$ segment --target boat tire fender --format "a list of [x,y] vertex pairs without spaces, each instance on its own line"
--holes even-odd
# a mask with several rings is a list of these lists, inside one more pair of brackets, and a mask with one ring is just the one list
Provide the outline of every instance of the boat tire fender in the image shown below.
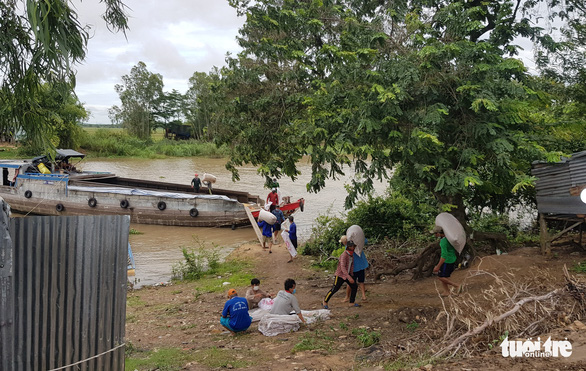
[[129,203],[128,200],[124,199],[120,201],[120,207],[124,209],[128,208],[129,207]]
[[193,217],[197,217],[199,213],[197,209],[196,208],[192,208],[189,212],[190,216]]
[[97,202],[96,198],[93,198],[93,197],[88,200],[88,205],[93,208],[97,206]]
[[32,196],[32,192],[30,190],[26,190],[24,194],[25,198],[31,198]]
[[56,211],[61,212],[65,209],[63,204],[59,203],[56,206]]
[[300,210],[302,213],[304,210],[304,199],[300,199],[300,204],[299,202]]
[[158,209],[162,211],[166,209],[166,203],[163,201],[159,201],[157,205]]

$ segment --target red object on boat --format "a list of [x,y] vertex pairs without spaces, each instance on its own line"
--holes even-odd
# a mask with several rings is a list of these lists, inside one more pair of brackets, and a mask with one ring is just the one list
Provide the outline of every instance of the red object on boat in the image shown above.
[[[285,217],[289,216],[299,209],[303,212],[304,210],[304,200],[305,199],[301,198],[296,201],[286,203],[280,206],[280,209],[283,213]],[[255,219],[259,217],[260,210],[256,211],[252,211],[252,214]]]

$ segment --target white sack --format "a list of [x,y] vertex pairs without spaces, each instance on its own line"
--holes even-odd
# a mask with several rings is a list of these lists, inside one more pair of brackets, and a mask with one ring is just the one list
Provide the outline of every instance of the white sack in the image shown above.
[[363,249],[365,245],[365,236],[363,231],[361,227],[357,225],[353,225],[348,228],[346,232],[346,236],[347,240],[354,242],[356,246],[354,252],[361,256]]
[[[264,336],[275,336],[282,333],[288,333],[299,329],[301,321],[296,314],[286,315],[277,315],[269,313],[262,317],[258,325],[258,329]],[[326,320],[330,318],[330,310],[320,309],[321,310],[307,311],[301,311],[301,312],[308,325],[319,320]]]
[[203,181],[213,183],[215,183],[217,179],[215,175],[204,173],[202,180]]
[[264,221],[271,225],[273,225],[276,223],[277,219],[275,215],[263,209],[260,209],[259,218],[260,221]]
[[295,258],[297,254],[297,252],[291,241],[289,237],[289,233],[283,230],[281,233],[281,237],[282,237],[286,247],[292,258]]
[[445,212],[438,215],[435,220],[435,225],[442,228],[445,236],[450,243],[456,250],[459,253],[461,253],[466,243],[466,235],[465,231],[463,227],[460,223],[452,214]]

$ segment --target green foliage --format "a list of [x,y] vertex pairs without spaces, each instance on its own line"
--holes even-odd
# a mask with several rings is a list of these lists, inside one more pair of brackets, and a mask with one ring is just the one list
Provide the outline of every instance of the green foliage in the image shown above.
[[[439,202],[463,216],[470,207],[489,207],[500,212],[512,205],[531,201],[530,162],[559,155],[559,149],[541,145],[545,132],[538,116],[544,106],[554,101],[536,84],[517,54],[520,49],[515,40],[520,36],[532,38],[545,54],[563,49],[535,19],[545,14],[549,20],[572,26],[583,23],[583,10],[558,1],[516,3],[508,1],[432,1],[400,2],[371,0],[356,2],[233,0],[230,4],[247,17],[237,42],[244,49],[238,56],[227,58],[228,67],[222,70],[220,80],[212,90],[220,103],[213,119],[223,125],[216,138],[217,142],[231,145],[229,170],[238,178],[237,167],[247,163],[257,166],[261,175],[298,177],[297,162],[306,156],[312,164],[312,177],[306,187],[314,192],[324,188],[326,180],[342,176],[348,168],[356,176],[350,180],[346,207],[352,206],[358,197],[372,191],[373,179],[387,179],[391,173],[413,187],[422,187]],[[582,47],[580,42],[563,44],[568,54]],[[548,12],[537,11],[543,5]],[[545,56],[538,64],[547,64]]]
[[127,156],[147,158],[158,158],[167,156],[180,157],[205,156],[208,157],[223,157],[226,153],[226,148],[217,148],[214,144],[207,142],[201,142],[193,140],[183,141],[178,141],[162,140],[154,143],[149,140],[141,140],[122,131],[116,131],[109,129],[98,129],[84,137],[81,143],[81,147],[88,153],[98,157],[123,157]]
[[182,252],[185,260],[177,263],[172,267],[173,277],[177,279],[190,281],[200,279],[205,274],[215,274],[218,270],[220,266],[218,250],[216,250],[217,246],[212,249],[201,247],[196,251],[194,250],[189,251],[186,247],[182,248]]
[[304,246],[303,253],[305,255],[315,255],[330,256],[331,252],[340,247],[339,241],[340,237],[345,234],[347,229],[350,225],[339,218],[326,215],[321,215],[316,218],[314,226],[312,227],[311,238]]
[[586,261],[582,262],[580,262],[574,265],[571,269],[573,272],[580,273],[586,273]]
[[358,328],[352,330],[352,334],[356,337],[360,344],[364,348],[376,344],[380,341],[381,335],[379,332],[369,330],[365,328]]
[[182,369],[185,364],[195,359],[195,357],[188,352],[175,348],[158,348],[152,351],[145,351],[135,348],[132,344],[126,348],[125,370],[149,370],[172,371],[177,371]]
[[305,333],[301,339],[293,348],[291,352],[293,353],[306,351],[317,350],[323,350],[330,351],[333,349],[334,341],[332,337],[326,335],[323,331],[316,330],[308,333]]
[[426,233],[428,226],[432,223],[438,210],[421,203],[416,204],[402,195],[397,191],[388,196],[384,197],[369,198],[368,200],[359,202],[353,209],[348,212],[347,223],[350,225],[360,225],[368,238],[376,240],[387,237],[392,238],[406,238],[413,237],[422,233]]
[[[346,233],[347,228],[353,225],[360,225],[364,232],[366,237],[372,241],[387,238],[399,239],[414,238],[424,238],[428,236],[427,230],[437,214],[437,209],[423,201],[413,202],[396,191],[390,195],[383,197],[370,198],[357,204],[353,209],[348,212],[346,221],[339,218],[326,215],[320,215],[312,229],[311,237],[304,247],[303,253],[307,255],[318,255],[326,258],[331,256],[338,257],[343,250],[338,242],[340,237]],[[335,268],[336,261],[329,260],[319,264],[325,268]],[[339,249],[339,255],[333,252]]]
[[[67,1],[49,0],[34,0],[28,1],[10,0],[0,2],[0,12],[2,20],[2,32],[0,32],[0,49],[2,53],[0,60],[0,132],[9,131],[18,132],[21,128],[25,132],[30,146],[41,149],[40,153],[45,153],[56,144],[51,141],[56,129],[56,113],[39,104],[38,98],[44,83],[48,84],[62,96],[71,96],[75,85],[74,65],[83,61],[86,55],[86,49],[89,38],[89,27],[80,23],[73,4]],[[112,30],[117,31],[128,29],[126,10],[122,1],[118,0],[103,1],[105,10],[103,18]],[[65,131],[75,129],[66,118],[60,125],[58,137],[65,139]]]
[[141,232],[133,228],[130,228],[129,233],[131,235],[140,235],[145,233],[143,232]]
[[518,222],[510,219],[508,215],[494,212],[493,213],[481,214],[471,214],[471,219],[469,223],[470,227],[477,231],[503,233],[510,239],[514,239],[520,233],[520,227]]
[[116,84],[115,89],[119,95],[121,102],[121,107],[113,106],[109,111],[109,116],[112,122],[121,124],[131,134],[143,140],[150,139],[151,132],[155,127],[155,115],[157,112],[157,107],[164,95],[163,90],[163,77],[159,74],[151,73],[144,62],[140,62],[132,68],[129,75],[122,76],[123,84]]

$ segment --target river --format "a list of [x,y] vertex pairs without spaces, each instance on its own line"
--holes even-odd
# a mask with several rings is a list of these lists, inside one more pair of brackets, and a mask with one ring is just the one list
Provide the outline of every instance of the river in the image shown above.
[[[135,287],[162,283],[171,280],[173,265],[183,260],[182,248],[194,249],[202,246],[220,249],[222,255],[226,255],[241,243],[256,240],[255,232],[249,227],[242,227],[235,230],[228,228],[203,228],[160,226],[133,224],[130,227],[141,234],[130,234],[130,239],[136,266]],[[167,159],[86,159],[76,167],[89,171],[107,171],[123,177],[138,178],[148,180],[190,184],[195,172],[199,173],[200,177],[205,173],[214,174],[217,178],[216,187],[242,190],[266,198],[269,190],[263,187],[265,179],[252,167],[239,168],[241,181],[232,182],[230,172],[224,167],[226,159],[194,158],[172,158]],[[307,162],[302,162],[297,165],[302,174],[294,181],[290,179],[279,179],[280,189],[283,196],[291,196],[292,199],[305,198],[305,211],[294,214],[298,230],[298,237],[301,243],[309,238],[316,219],[320,215],[342,216],[344,212],[344,201],[346,194],[344,186],[352,177],[348,175],[338,180],[327,181],[325,189],[316,194],[307,192],[306,186],[311,176],[311,165]],[[384,192],[384,184],[375,183],[376,194]],[[350,168],[346,173],[354,173]]]

